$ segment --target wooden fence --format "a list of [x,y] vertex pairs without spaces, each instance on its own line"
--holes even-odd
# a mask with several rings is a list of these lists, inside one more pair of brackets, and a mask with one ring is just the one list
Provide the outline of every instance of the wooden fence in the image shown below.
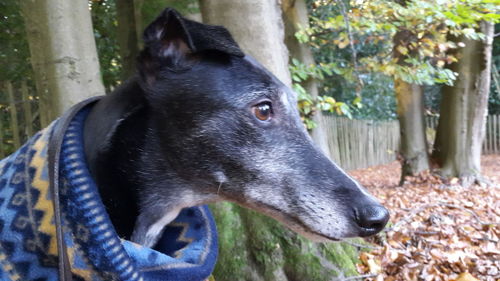
[[[327,133],[330,152],[333,159],[337,163],[343,168],[348,170],[364,168],[377,165],[390,163],[396,159],[399,148],[400,137],[399,126],[399,122],[395,120],[391,121],[355,120],[350,120],[346,118],[326,115],[323,117]],[[483,154],[489,154],[500,153],[500,115],[489,115],[487,119],[485,137],[482,150]],[[430,134],[429,138],[432,142],[438,122],[438,117],[426,117],[427,134]]]
[[332,159],[344,169],[350,170],[364,168],[376,165],[385,164],[395,160],[399,149],[399,122],[395,120],[389,121],[357,120],[351,120],[347,118],[324,115],[323,117],[327,133],[330,152]]
[[38,99],[34,90],[29,87],[26,82],[13,84],[9,82],[0,83],[0,159],[2,159],[16,149],[37,131],[40,129],[40,113]]
[[[485,137],[483,142],[482,151],[483,154],[496,154],[500,153],[500,115],[488,115],[486,124],[485,133]],[[426,117],[426,126],[433,130],[437,130],[438,121],[438,117]]]

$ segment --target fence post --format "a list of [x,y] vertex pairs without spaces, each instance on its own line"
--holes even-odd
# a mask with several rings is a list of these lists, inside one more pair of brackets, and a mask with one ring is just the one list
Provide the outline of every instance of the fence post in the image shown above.
[[500,124],[499,120],[500,115],[495,115],[493,116],[494,130],[494,149],[494,153],[498,153],[500,150]]
[[26,139],[30,138],[33,134],[33,120],[31,108],[31,101],[29,97],[29,92],[27,86],[26,81],[23,81],[21,85],[22,98],[23,102],[23,111],[25,123],[25,129]]
[[11,119],[11,127],[12,131],[13,143],[16,149],[20,147],[19,128],[17,115],[16,102],[14,97],[14,93],[11,82],[7,80],[6,85],[6,87],[9,98],[10,108],[9,107]]

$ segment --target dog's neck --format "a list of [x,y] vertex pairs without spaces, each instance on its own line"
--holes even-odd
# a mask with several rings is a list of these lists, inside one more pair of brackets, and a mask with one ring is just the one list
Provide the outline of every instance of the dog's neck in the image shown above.
[[85,122],[84,135],[85,153],[90,171],[99,188],[100,194],[118,234],[123,237],[128,238],[132,236],[133,241],[152,246],[160,234],[164,226],[174,219],[182,208],[217,200],[216,195],[207,193],[193,192],[192,186],[173,171],[168,161],[160,161],[161,157],[154,157],[159,153],[161,140],[155,136],[150,124],[147,105],[144,99],[144,94],[136,79],[132,78],[114,92],[104,98],[95,105],[89,114]]

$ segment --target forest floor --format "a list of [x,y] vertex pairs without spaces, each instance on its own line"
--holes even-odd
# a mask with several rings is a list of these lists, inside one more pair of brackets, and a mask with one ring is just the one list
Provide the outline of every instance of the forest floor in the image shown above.
[[349,172],[357,179],[391,211],[391,219],[385,230],[380,234],[368,240],[374,246],[361,253],[358,269],[361,275],[366,276],[365,280],[387,281],[402,280],[408,281],[419,280],[473,281],[477,280],[500,281],[500,155],[485,155],[482,160],[483,175],[490,181],[479,185],[473,185],[467,188],[463,187],[456,178],[445,181],[434,175],[427,173],[417,177],[407,179],[403,186],[399,186],[400,166],[398,162]]

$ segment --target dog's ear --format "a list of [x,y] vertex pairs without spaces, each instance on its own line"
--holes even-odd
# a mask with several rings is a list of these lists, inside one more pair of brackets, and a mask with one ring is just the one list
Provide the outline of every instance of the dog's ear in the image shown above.
[[209,25],[185,19],[185,25],[189,31],[193,44],[195,47],[197,52],[208,51],[217,51],[231,55],[242,57],[244,56],[244,54],[227,29],[222,26]]
[[190,55],[196,51],[191,37],[185,25],[184,18],[182,18],[178,12],[173,9],[167,8],[145,29],[143,36],[145,47],[142,51],[138,59],[139,72],[150,82],[154,78],[161,67],[167,67],[173,70],[181,69],[186,65]]
[[154,81],[158,72],[161,67],[167,67],[173,70],[185,69],[190,63],[193,58],[193,54],[208,51],[216,51],[230,55],[243,57],[244,54],[232,37],[228,30],[221,26],[213,26],[200,23],[183,18],[178,12],[171,8],[167,8],[145,29],[143,38],[145,45],[145,49],[140,54],[138,63],[139,71],[149,84]]

